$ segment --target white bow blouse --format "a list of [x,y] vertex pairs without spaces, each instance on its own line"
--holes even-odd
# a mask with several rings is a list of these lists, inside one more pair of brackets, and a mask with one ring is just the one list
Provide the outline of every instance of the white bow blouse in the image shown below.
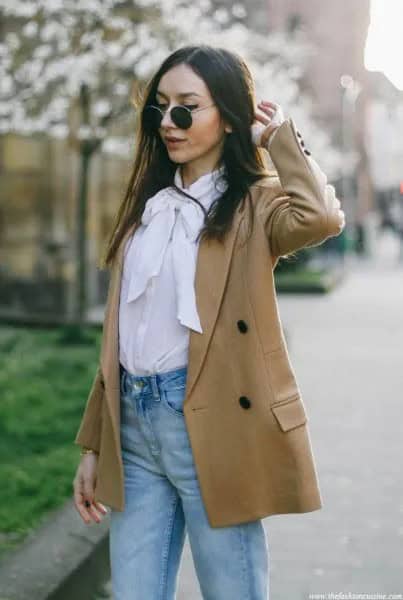
[[[197,203],[181,194],[172,186],[161,190],[147,201],[140,225],[125,244],[119,311],[119,361],[132,374],[144,375],[167,371],[187,365],[189,329],[202,333],[202,327],[199,318],[194,288],[194,283],[198,245],[196,238],[204,222],[204,213]],[[177,186],[193,196],[208,210],[215,199],[220,196],[228,185],[223,177],[224,166],[200,177],[188,188],[184,187],[181,178],[180,167],[175,172],[174,181]]]

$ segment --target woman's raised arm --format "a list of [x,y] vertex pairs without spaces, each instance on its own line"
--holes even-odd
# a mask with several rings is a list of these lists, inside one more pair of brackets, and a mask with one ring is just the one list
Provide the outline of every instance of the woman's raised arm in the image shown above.
[[310,157],[307,150],[292,118],[288,118],[278,127],[269,146],[270,155],[279,176],[278,190],[274,187],[260,202],[257,213],[263,222],[273,256],[282,256],[303,247],[319,245],[328,238],[339,235],[345,226],[344,212],[340,208],[340,202],[336,197],[334,187],[327,183],[327,178],[314,159]]

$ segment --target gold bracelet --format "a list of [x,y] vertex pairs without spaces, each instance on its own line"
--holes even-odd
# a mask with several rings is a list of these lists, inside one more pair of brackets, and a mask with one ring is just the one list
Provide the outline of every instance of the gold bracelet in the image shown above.
[[84,447],[83,446],[80,452],[80,456],[84,455],[85,454],[89,454],[91,453],[99,455],[97,454],[100,454],[96,451],[90,448]]

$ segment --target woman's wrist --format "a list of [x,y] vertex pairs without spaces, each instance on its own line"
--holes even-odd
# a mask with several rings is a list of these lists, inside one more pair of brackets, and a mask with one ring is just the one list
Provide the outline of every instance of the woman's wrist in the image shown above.
[[269,150],[271,144],[274,138],[276,133],[280,126],[278,125],[273,125],[268,129],[258,124],[252,126],[252,139],[255,144],[259,147],[266,148],[264,149]]
[[282,125],[285,120],[284,114],[280,106],[276,109],[270,122],[265,124],[257,121],[252,124],[251,129],[252,140],[255,145],[269,150],[271,144],[279,127]]
[[276,133],[280,126],[281,125],[273,125],[272,129],[269,129],[269,131],[266,130],[265,134],[262,135],[262,146],[268,150],[269,150],[271,144],[274,138]]
[[93,454],[98,455],[99,453],[99,452],[91,448],[84,446],[81,448],[80,455],[81,456],[82,456],[86,454]]

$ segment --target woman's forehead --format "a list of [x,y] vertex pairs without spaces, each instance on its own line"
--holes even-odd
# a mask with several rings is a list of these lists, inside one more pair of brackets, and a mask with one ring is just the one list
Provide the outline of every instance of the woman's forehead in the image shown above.
[[185,65],[177,65],[165,73],[161,78],[157,89],[157,93],[165,97],[170,97],[170,96],[183,99],[184,98],[193,96],[201,98],[202,97],[209,97],[209,92],[207,87],[203,80],[191,69]]
[[[202,97],[202,95],[195,92],[191,92],[190,91],[186,92],[174,92],[173,95],[174,96],[182,99],[191,96]],[[158,89],[156,93],[165,97],[169,97],[169,93],[165,92],[160,89]]]

